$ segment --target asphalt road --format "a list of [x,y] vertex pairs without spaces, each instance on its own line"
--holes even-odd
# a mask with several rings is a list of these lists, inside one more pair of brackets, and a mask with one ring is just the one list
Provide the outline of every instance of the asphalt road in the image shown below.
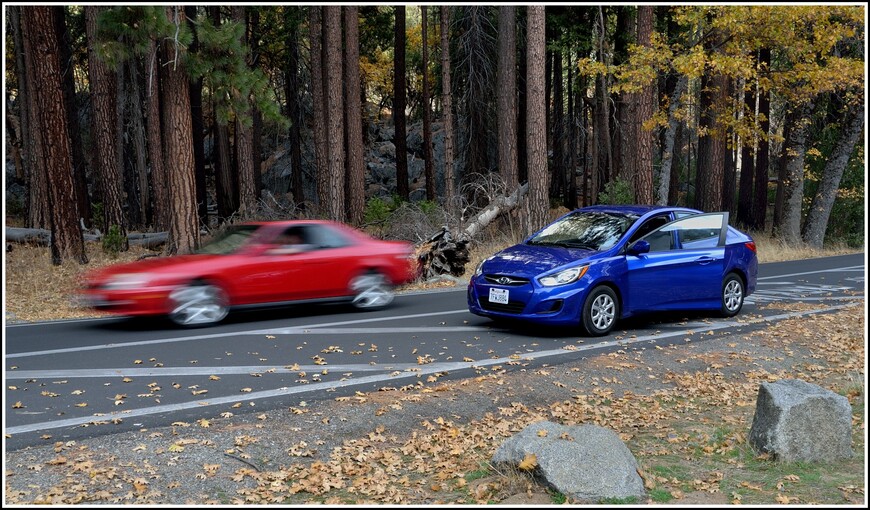
[[[832,311],[865,299],[865,256],[861,254],[760,265],[758,291],[747,299],[741,314],[729,320],[698,315],[675,314],[622,321],[611,335],[598,338],[582,337],[578,330],[535,328],[498,323],[468,313],[464,288],[401,294],[386,311],[361,313],[342,306],[301,306],[231,314],[225,322],[210,328],[179,329],[162,320],[93,319],[5,325],[4,413],[5,448],[11,450],[52,441],[64,441],[104,434],[213,418],[224,412],[260,412],[281,407],[302,406],[314,400],[477,375],[478,371],[500,367],[507,370],[521,364],[556,364],[615,350],[668,345],[765,328],[773,320]],[[776,306],[796,303],[807,304],[798,308]]]

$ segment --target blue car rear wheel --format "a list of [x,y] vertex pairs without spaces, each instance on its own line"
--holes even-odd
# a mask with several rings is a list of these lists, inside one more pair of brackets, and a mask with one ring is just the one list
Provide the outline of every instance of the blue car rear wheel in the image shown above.
[[592,336],[601,336],[610,332],[619,317],[619,306],[618,299],[614,291],[610,287],[604,286],[599,286],[592,290],[587,297],[582,310],[581,324],[586,333]]
[[727,275],[723,281],[722,290],[722,300],[720,313],[724,317],[733,317],[741,310],[745,295],[745,290],[743,281],[740,276],[732,272]]

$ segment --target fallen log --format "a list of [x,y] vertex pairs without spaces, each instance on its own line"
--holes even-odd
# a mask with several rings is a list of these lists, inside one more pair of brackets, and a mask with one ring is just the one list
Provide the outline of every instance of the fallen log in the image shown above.
[[513,209],[517,206],[528,191],[528,183],[521,186],[509,196],[502,196],[498,197],[494,200],[469,223],[462,233],[463,236],[469,239],[473,239],[475,235],[487,226],[496,218],[500,215]]
[[456,235],[446,226],[417,247],[417,258],[422,268],[422,279],[427,279],[447,274],[457,277],[464,274],[466,265],[470,260],[469,245],[478,233],[485,228],[500,215],[510,211],[519,205],[528,190],[528,182],[508,196],[501,196],[495,199],[469,222],[466,227]]
[[[13,242],[21,244],[30,244],[40,246],[49,246],[51,235],[50,231],[46,229],[23,228],[17,227],[6,227],[5,231],[7,242]],[[149,249],[157,247],[167,242],[168,236],[168,232],[158,232],[156,233],[129,233],[127,237],[130,244],[135,245],[139,245]],[[102,240],[102,236],[88,233],[83,233],[84,241],[93,242],[98,242]]]
[[168,240],[168,232],[159,232],[155,233],[136,233],[128,234],[128,244],[140,246],[150,249],[154,248],[166,243]]
[[446,225],[441,230],[416,248],[417,259],[421,266],[423,279],[428,279],[438,275],[449,274],[457,277],[463,274],[467,263],[470,259],[468,247],[471,239],[456,239]]

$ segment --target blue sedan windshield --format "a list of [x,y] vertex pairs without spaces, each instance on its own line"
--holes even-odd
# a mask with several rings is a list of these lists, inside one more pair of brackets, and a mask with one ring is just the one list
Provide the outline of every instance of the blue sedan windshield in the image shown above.
[[531,245],[552,245],[593,250],[598,251],[609,249],[620,239],[639,216],[631,214],[596,212],[574,212],[547,227],[527,242]]

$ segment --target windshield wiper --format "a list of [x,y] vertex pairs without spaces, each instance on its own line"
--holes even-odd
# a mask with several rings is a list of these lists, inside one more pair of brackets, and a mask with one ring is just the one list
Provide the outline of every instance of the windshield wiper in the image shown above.
[[578,248],[596,251],[598,250],[597,246],[592,245],[590,244],[577,241],[562,241],[560,245],[573,248]]
[[534,240],[527,243],[533,245],[546,245],[563,247],[568,248],[575,248],[586,249],[590,250],[597,251],[597,247],[589,244],[583,243],[576,241],[565,240],[561,241],[534,241]]

